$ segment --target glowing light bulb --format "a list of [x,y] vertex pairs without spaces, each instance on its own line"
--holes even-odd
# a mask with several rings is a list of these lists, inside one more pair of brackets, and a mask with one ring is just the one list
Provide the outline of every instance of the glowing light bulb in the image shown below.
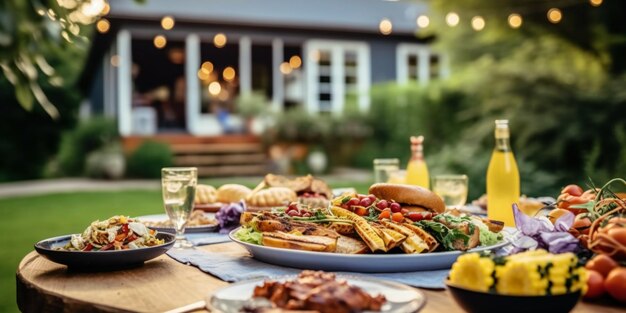
[[222,74],[225,81],[231,81],[235,78],[236,74],[234,68],[229,66],[224,69]]
[[562,19],[562,12],[557,8],[552,8],[548,11],[547,15],[548,19],[550,22],[555,24],[560,22]]
[[300,57],[296,55],[293,55],[289,60],[289,64],[291,68],[296,69],[298,68],[302,65],[302,61]]
[[430,22],[428,16],[424,15],[420,15],[417,19],[416,21],[417,25],[421,28],[425,28],[429,26]]
[[291,73],[292,72],[292,68],[288,62],[284,62],[282,63],[281,63],[279,68],[282,74],[287,75]]
[[174,18],[170,16],[164,16],[161,21],[161,25],[164,30],[170,30],[174,27],[175,23]]
[[445,19],[446,23],[451,27],[454,27],[458,25],[460,21],[460,18],[458,14],[454,12],[450,12],[446,15]]
[[473,29],[477,31],[481,31],[485,26],[485,19],[480,16],[476,16],[472,18],[471,23]]
[[221,33],[219,33],[215,35],[213,39],[213,42],[216,47],[221,48],[225,46],[227,42],[227,38],[225,34]]
[[110,22],[106,19],[102,18],[96,23],[96,27],[98,31],[98,32],[103,33],[103,34],[108,32],[110,28]]
[[209,83],[208,89],[209,93],[214,96],[218,95],[221,91],[222,88],[221,87],[220,83],[216,81]]
[[153,43],[156,48],[161,49],[165,47],[167,43],[166,37],[162,35],[158,35],[154,37]]
[[522,15],[517,14],[513,13],[515,14],[510,14],[508,18],[508,22],[511,27],[515,29],[516,29],[522,26],[523,20],[521,16]]
[[393,26],[391,21],[390,20],[385,18],[386,19],[381,20],[379,24],[379,30],[383,35],[387,35],[391,34]]

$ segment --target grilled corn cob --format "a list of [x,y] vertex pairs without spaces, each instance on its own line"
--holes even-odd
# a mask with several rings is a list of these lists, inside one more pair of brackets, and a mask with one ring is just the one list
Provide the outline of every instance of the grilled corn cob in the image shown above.
[[387,251],[384,240],[380,237],[369,223],[365,219],[358,215],[340,207],[332,206],[332,213],[339,217],[343,217],[347,218],[353,222],[356,230],[359,235],[364,241],[368,246],[372,252],[377,251]]

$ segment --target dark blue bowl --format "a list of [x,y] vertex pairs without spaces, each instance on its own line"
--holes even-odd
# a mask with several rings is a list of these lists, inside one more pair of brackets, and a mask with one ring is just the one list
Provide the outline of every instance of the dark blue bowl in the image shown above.
[[472,313],[504,313],[537,313],[541,312],[554,313],[563,313],[570,312],[576,305],[582,296],[580,292],[569,293],[560,295],[544,296],[515,296],[494,294],[475,291],[459,288],[446,283],[448,289],[457,303],[467,312]]
[[156,237],[159,239],[164,239],[165,243],[161,245],[137,249],[121,250],[97,251],[75,251],[55,250],[64,246],[70,241],[71,235],[60,236],[43,240],[35,244],[35,250],[41,255],[51,261],[68,266],[68,268],[91,271],[100,271],[138,266],[142,265],[146,261],[157,257],[169,250],[175,244],[175,235],[168,233],[157,233]]

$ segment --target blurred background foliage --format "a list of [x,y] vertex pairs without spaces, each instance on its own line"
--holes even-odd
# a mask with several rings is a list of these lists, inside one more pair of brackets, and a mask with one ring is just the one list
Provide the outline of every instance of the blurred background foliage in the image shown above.
[[[556,195],[561,186],[571,183],[585,184],[588,177],[598,182],[626,174],[626,92],[626,9],[626,1],[605,0],[601,6],[592,8],[587,1],[571,1],[562,8],[563,20],[557,24],[548,23],[545,13],[559,1],[509,0],[487,3],[480,0],[429,0],[431,25],[415,34],[425,38],[435,34],[435,49],[451,61],[449,78],[424,84],[414,82],[407,84],[386,83],[371,87],[371,112],[363,114],[350,110],[340,117],[307,115],[301,108],[270,117],[263,109],[267,100],[260,97],[240,98],[241,113],[247,117],[262,115],[269,126],[263,134],[266,143],[306,143],[314,151],[325,150],[332,165],[371,168],[373,157],[399,157],[404,166],[409,158],[409,135],[426,135],[425,153],[432,175],[448,173],[467,173],[470,177],[470,199],[480,196],[485,190],[485,173],[493,145],[493,119],[510,118],[513,145],[522,175],[522,192],[533,196]],[[0,3],[0,62],[3,72],[0,82],[0,100],[4,107],[0,119],[0,181],[35,178],[45,175],[81,175],[97,172],[87,169],[87,155],[96,152],[119,151],[118,141],[110,130],[115,130],[114,122],[93,121],[77,125],[80,92],[73,83],[82,68],[87,46],[82,38],[90,35],[91,29],[78,21],[79,28],[59,24],[58,16],[66,16],[89,1],[31,1],[9,0]],[[53,120],[47,106],[29,105],[28,97],[38,100],[33,91],[33,81],[59,110],[59,119]],[[170,151],[154,146],[145,149],[149,158],[156,151],[155,163],[166,162]],[[515,11],[524,17],[522,28],[513,29],[507,24],[507,15]],[[445,25],[443,17],[451,10],[460,14],[462,25],[451,27]],[[487,26],[478,32],[469,27],[469,20],[476,15],[484,17]],[[17,66],[25,57],[36,70],[35,78],[28,76],[32,71]],[[6,67],[22,78],[16,86]],[[71,3],[78,5],[72,9],[60,7],[58,3]],[[42,56],[54,71],[48,76],[49,69],[38,58]],[[42,7],[52,9],[40,15]]]

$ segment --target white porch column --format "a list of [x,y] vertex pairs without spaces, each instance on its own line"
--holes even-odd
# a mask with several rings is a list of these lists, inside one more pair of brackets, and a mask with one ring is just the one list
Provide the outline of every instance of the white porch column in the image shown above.
[[117,71],[118,96],[117,100],[118,104],[118,129],[121,136],[126,136],[132,134],[132,78],[131,74],[132,64],[132,57],[131,36],[129,30],[121,30],[117,36],[117,54],[119,58],[119,67]]
[[185,71],[186,79],[186,112],[187,130],[192,134],[198,134],[198,124],[200,121],[201,108],[200,90],[201,86],[200,81],[197,76],[197,73],[200,68],[200,40],[198,35],[194,34],[189,34],[186,38],[186,45],[185,49],[186,53]]
[[331,51],[331,111],[333,115],[340,116],[344,112],[345,96],[345,81],[344,50],[336,46]]
[[277,38],[272,41],[272,75],[273,89],[272,108],[275,112],[279,112],[283,110],[284,94],[284,79],[283,75],[280,71],[280,65],[283,61],[284,57],[283,46],[283,41]]
[[420,49],[418,52],[418,79],[421,84],[423,84],[427,83],[430,79],[430,53],[425,49]]
[[370,51],[369,46],[365,46],[361,48],[363,50],[357,55],[358,61],[357,60],[358,68],[357,70],[358,74],[357,80],[358,90],[358,104],[360,112],[365,112],[369,111],[370,105],[370,97],[369,93],[371,82],[371,62]]
[[239,73],[240,93],[243,95],[252,93],[252,63],[251,40],[248,36],[243,36],[239,41]]

